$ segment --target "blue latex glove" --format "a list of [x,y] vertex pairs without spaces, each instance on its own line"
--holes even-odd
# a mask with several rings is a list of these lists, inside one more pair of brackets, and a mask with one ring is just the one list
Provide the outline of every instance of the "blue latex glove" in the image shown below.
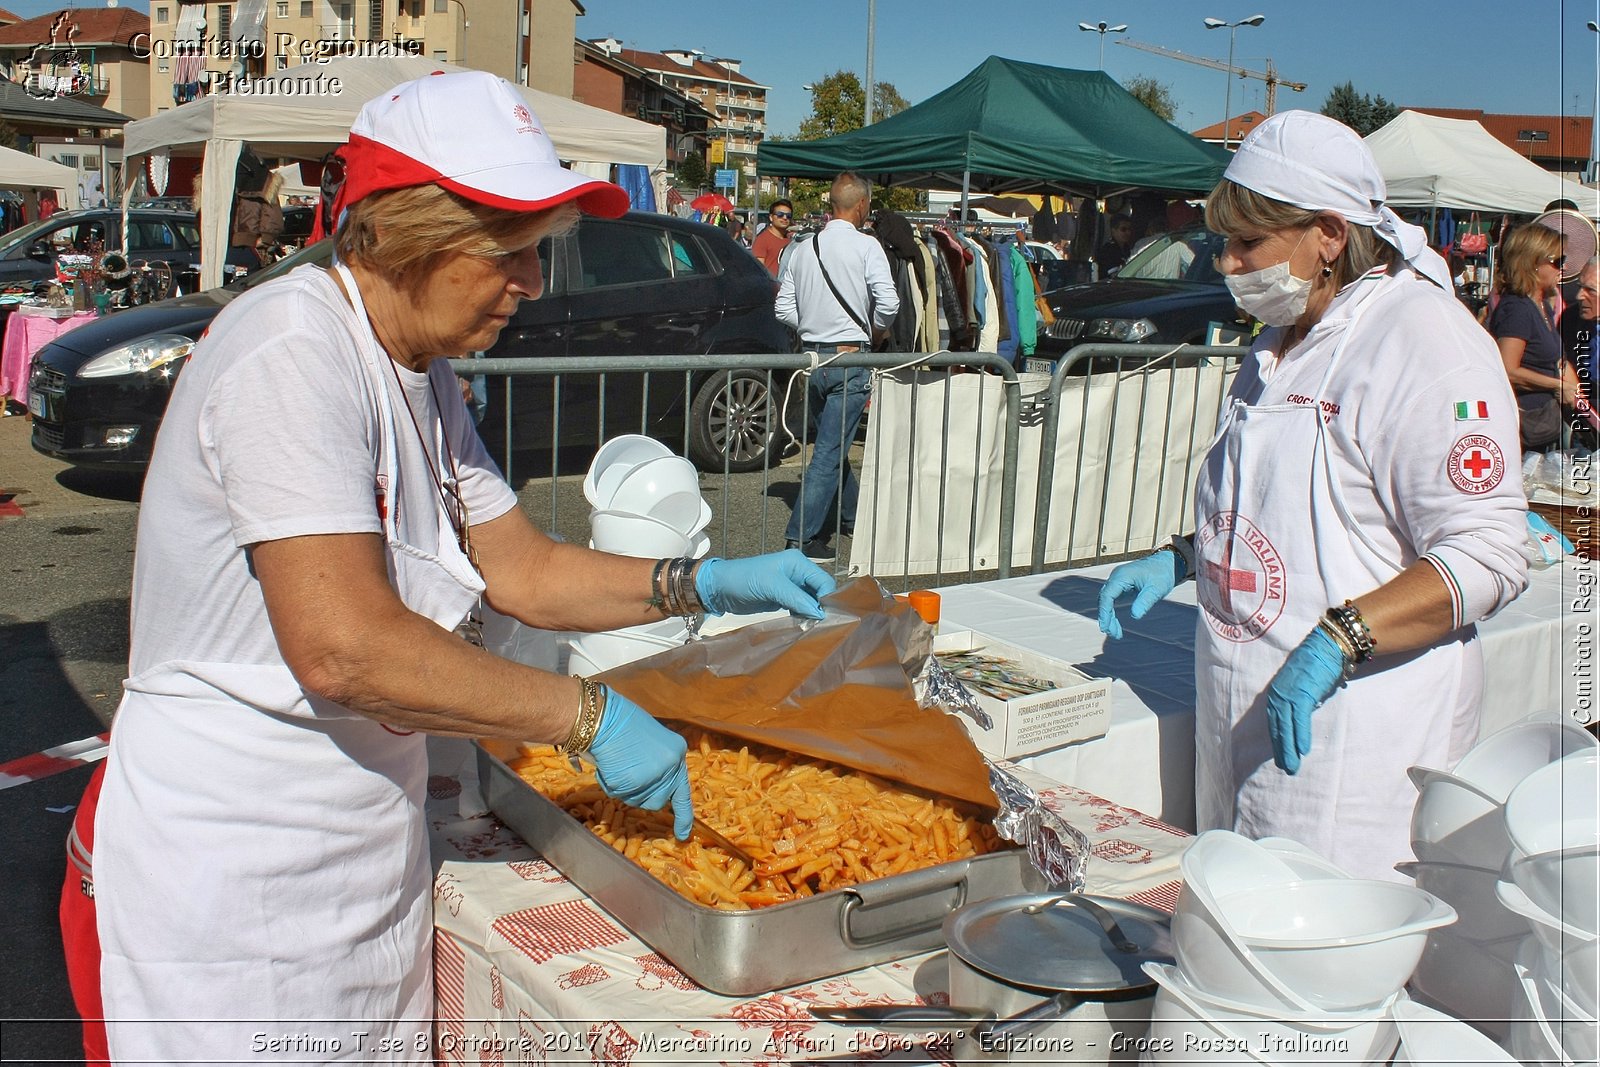
[[835,591],[837,584],[833,577],[809,560],[798,549],[788,549],[781,552],[734,560],[714,558],[703,560],[695,574],[695,588],[709,615],[720,615],[729,611],[738,614],[785,609],[796,615],[821,620],[825,613],[817,601]]
[[1141,558],[1118,566],[1106,578],[1099,595],[1098,618],[1099,630],[1114,639],[1122,639],[1123,631],[1115,610],[1115,600],[1128,591],[1137,592],[1130,613],[1133,619],[1140,619],[1158,602],[1172,592],[1185,567],[1181,558],[1172,549],[1164,549]]
[[1345,676],[1346,658],[1336,643],[1318,627],[1294,650],[1268,686],[1266,705],[1268,725],[1276,766],[1292,775],[1298,771],[1302,757],[1311,751],[1311,715],[1339,686]]
[[606,686],[605,710],[589,753],[596,766],[599,783],[605,793],[635,807],[658,811],[670,802],[674,816],[674,834],[680,841],[689,839],[693,812],[685,755],[687,747],[684,737],[666,728],[629,699]]

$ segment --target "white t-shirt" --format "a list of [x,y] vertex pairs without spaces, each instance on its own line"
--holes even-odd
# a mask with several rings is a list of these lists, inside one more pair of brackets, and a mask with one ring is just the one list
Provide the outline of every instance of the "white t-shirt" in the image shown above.
[[443,358],[432,362],[424,374],[381,360],[377,377],[393,404],[393,433],[398,446],[398,486],[379,486],[386,464],[377,384],[360,351],[366,331],[328,271],[308,265],[239,297],[221,312],[201,339],[171,396],[146,479],[138,528],[132,597],[131,675],[173,660],[279,665],[283,664],[245,548],[260,542],[312,534],[383,533],[378,496],[395,512],[398,540],[434,554],[441,540],[440,494],[428,465],[447,475],[451,468],[443,444],[447,438],[472,524],[484,523],[516,507],[517,499],[484,449],[460,395],[458,381]]

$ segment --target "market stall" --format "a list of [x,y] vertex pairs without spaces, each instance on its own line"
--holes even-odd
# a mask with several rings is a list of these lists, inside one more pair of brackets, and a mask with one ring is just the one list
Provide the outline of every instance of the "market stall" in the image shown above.
[[[365,102],[402,82],[439,71],[449,73],[465,69],[434,60],[410,56],[339,59],[323,64],[302,64],[251,84],[251,92],[220,92],[130,124],[124,130],[127,159],[164,152],[181,156],[201,156],[207,180],[202,185],[202,288],[220,285],[236,161],[245,144],[260,157],[317,160],[347,140],[351,125]],[[656,171],[665,166],[665,132],[662,128],[524,86],[517,86],[565,161],[646,165]],[[137,167],[127,167],[131,188]],[[314,77],[317,85],[303,85]]]
[[13,149],[0,147],[0,188],[22,192],[44,189],[51,189],[60,192],[60,206],[65,209],[76,209],[79,205],[79,176],[77,170]]

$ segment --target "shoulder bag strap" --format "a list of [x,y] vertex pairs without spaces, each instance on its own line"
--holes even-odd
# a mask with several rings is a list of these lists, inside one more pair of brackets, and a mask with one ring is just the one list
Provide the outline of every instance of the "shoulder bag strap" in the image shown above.
[[831,279],[820,254],[820,230],[812,239],[812,243],[817,262],[827,285],[840,306],[855,325],[861,329],[870,343],[873,332],[856,312],[850,306]]

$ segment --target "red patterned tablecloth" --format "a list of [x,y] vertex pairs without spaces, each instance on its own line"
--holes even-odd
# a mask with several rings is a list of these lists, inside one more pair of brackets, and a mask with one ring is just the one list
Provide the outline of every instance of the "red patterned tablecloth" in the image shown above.
[[27,405],[29,393],[28,377],[32,356],[60,335],[97,317],[94,312],[78,312],[67,318],[58,319],[50,316],[33,315],[14,310],[7,320],[3,342],[0,342],[0,394],[8,395],[19,404]]
[[[950,1062],[948,1045],[917,1035],[851,1028],[817,1021],[808,1014],[807,1004],[948,1003],[944,953],[928,953],[752,998],[725,997],[702,989],[617,922],[493,816],[470,814],[477,807],[475,777],[464,743],[436,741],[430,810],[435,882],[436,1055],[443,1064],[518,1063],[637,1065],[669,1063],[778,1065],[796,1061],[886,1060],[911,1063]],[[1019,769],[1050,806],[1089,837],[1093,849],[1088,890],[1170,908],[1176,899],[1178,863],[1187,835],[1145,814]]]

